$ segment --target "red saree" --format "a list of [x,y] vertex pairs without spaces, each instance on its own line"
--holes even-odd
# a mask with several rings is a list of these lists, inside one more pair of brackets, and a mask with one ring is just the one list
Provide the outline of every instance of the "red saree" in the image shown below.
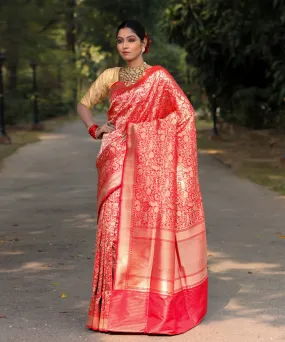
[[135,85],[127,86],[119,81],[111,86],[108,120],[116,124],[116,130],[104,136],[96,163],[98,171],[98,225],[92,299],[89,310],[88,328],[101,331],[128,332],[155,334],[179,334],[191,329],[204,318],[207,308],[207,263],[205,221],[198,177],[196,138],[194,110],[185,95],[167,71],[159,66],[148,68],[145,74]]

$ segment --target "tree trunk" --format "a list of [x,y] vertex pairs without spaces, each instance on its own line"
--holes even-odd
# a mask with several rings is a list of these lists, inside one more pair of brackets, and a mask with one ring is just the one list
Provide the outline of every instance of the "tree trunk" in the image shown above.
[[66,15],[67,27],[66,33],[67,49],[75,55],[75,46],[76,42],[75,29],[75,14],[76,0],[67,0],[67,11]]
[[73,73],[74,77],[73,78],[73,93],[74,109],[76,108],[77,100],[77,83],[76,62],[76,27],[75,18],[76,0],[67,0],[66,25],[67,23],[66,36],[67,49],[70,53],[70,61],[72,65]]
[[12,91],[16,90],[17,86],[17,82],[18,78],[17,76],[18,66],[18,60],[15,60],[7,59],[7,63],[6,65],[8,77],[8,81],[7,88],[8,91]]

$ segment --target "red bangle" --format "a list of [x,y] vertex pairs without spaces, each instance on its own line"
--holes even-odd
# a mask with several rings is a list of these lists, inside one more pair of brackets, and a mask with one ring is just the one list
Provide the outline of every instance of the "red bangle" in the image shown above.
[[88,132],[94,139],[98,139],[96,137],[96,131],[99,126],[95,124],[94,124],[88,128]]

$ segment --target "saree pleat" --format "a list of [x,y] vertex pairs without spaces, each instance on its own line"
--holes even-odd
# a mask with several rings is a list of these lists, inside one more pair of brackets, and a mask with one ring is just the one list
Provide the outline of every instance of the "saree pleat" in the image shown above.
[[187,98],[166,70],[160,67],[152,67],[136,85],[127,87],[121,82],[117,82],[111,89],[111,104],[107,118],[115,123],[117,130],[105,136],[96,163],[99,175],[98,192],[99,212],[92,298],[89,311],[88,327],[94,330],[121,332],[137,332],[151,334],[166,334],[170,335],[182,333],[196,326],[205,316],[207,309],[207,264],[205,220],[198,176],[195,118],[194,110]]
[[110,300],[113,287],[114,271],[116,259],[116,252],[117,232],[118,224],[119,204],[120,188],[110,194],[102,206],[98,223],[96,240],[94,272],[93,278],[92,295],[89,311],[88,328],[95,330],[106,331],[107,327],[108,316],[110,308]]

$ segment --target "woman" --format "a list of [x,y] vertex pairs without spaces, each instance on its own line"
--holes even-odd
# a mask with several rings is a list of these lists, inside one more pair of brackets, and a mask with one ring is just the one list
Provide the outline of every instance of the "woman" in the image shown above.
[[[117,31],[117,50],[128,66],[121,68],[117,67],[105,70],[91,86],[78,106],[78,111],[91,136],[96,139],[102,139],[102,144],[96,163],[98,171],[98,224],[92,298],[89,310],[88,328],[101,331],[128,332],[155,334],[179,334],[191,329],[200,322],[206,313],[207,301],[207,268],[205,222],[198,178],[195,121],[194,111],[187,98],[168,72],[160,66],[150,66],[143,62],[143,54],[148,51],[149,41],[144,29],[136,20],[122,22]],[[107,123],[100,127],[93,123],[91,108],[108,96],[110,100]]]

